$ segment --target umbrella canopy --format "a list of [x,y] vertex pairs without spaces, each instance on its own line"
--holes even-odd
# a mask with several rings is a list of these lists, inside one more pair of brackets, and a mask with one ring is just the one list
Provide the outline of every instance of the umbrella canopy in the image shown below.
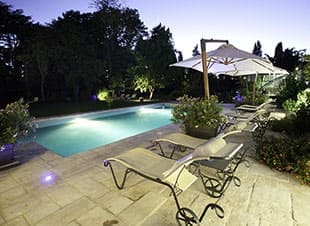
[[[255,55],[239,49],[230,44],[223,44],[218,48],[212,51],[206,53],[207,57],[206,62],[207,69],[209,73],[220,74],[226,74],[232,76],[239,76],[253,74],[271,74],[283,70],[283,74],[286,71],[276,67],[272,65],[272,63],[259,56]],[[175,66],[189,68],[203,72],[202,56],[198,55],[191,58],[175,63],[169,66]],[[208,97],[210,94],[204,94]]]
[[[218,74],[222,72],[233,71],[250,71],[252,75],[257,72],[264,73],[272,73],[274,70],[272,64],[261,57],[244,51],[237,48],[230,44],[222,44],[219,48],[209,52],[207,52],[207,62],[208,72]],[[203,72],[202,61],[201,54],[193,57],[170,65],[171,66],[175,66],[189,68]]]

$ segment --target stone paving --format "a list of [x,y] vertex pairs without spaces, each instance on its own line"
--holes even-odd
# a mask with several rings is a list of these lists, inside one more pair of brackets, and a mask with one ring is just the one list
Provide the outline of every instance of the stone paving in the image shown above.
[[[170,125],[89,151],[66,158],[61,157],[49,151],[34,143],[20,146],[15,156],[23,163],[16,167],[0,171],[0,225],[11,226],[22,226],[26,225],[47,226],[65,225],[72,226],[119,226],[123,225],[136,226],[178,225],[175,219],[177,209],[174,201],[167,190],[159,185],[135,175],[130,175],[124,190],[118,190],[113,183],[110,170],[103,166],[103,160],[129,149],[136,147],[150,147],[150,141],[169,133],[180,130],[177,125]],[[226,216],[222,219],[218,218],[213,211],[208,211],[200,225],[253,226],[277,225],[286,226],[303,226],[310,225],[310,187],[302,186],[289,175],[272,170],[258,162],[249,156],[250,168],[242,163],[235,174],[241,178],[242,183],[240,187],[231,184],[221,199],[217,200],[204,193],[200,180],[196,181],[191,187],[179,195],[181,206],[190,208],[199,216],[207,204],[216,202],[224,208]],[[241,141],[250,147],[250,137],[246,134],[240,134],[227,138],[236,141]],[[54,178],[50,181],[44,181],[47,175]]]

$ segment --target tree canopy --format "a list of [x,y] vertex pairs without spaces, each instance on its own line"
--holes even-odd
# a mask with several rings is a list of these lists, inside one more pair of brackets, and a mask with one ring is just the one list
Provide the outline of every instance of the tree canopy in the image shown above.
[[[200,76],[191,71],[168,66],[177,61],[183,60],[182,52],[175,49],[172,34],[169,28],[161,23],[150,30],[146,27],[140,17],[138,10],[122,6],[119,0],[92,0],[96,10],[91,13],[82,13],[78,11],[70,10],[64,13],[50,23],[43,25],[33,22],[31,17],[23,15],[23,10],[14,10],[10,6],[0,0],[0,74],[1,78],[0,87],[0,104],[4,105],[21,97],[28,99],[39,97],[41,101],[80,100],[89,99],[100,90],[113,90],[115,95],[132,94],[136,91],[143,93],[148,93],[150,98],[160,93],[166,96],[176,97],[184,93],[198,95],[202,92]],[[306,50],[296,50],[292,48],[283,49],[281,41],[276,48],[274,57],[267,56],[275,65],[292,71],[298,66],[308,65],[303,59]],[[258,40],[254,46],[253,52],[258,55],[262,55],[261,44]],[[200,54],[197,45],[193,48],[193,56]],[[306,72],[309,66],[304,66]]]

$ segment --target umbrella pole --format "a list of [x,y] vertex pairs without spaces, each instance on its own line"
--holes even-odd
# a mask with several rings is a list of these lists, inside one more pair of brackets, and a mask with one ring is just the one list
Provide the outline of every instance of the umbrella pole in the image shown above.
[[257,77],[258,73],[256,72],[253,85],[253,88],[252,101],[253,106],[254,104],[256,92],[256,85]]
[[202,39],[200,40],[201,48],[201,52],[202,64],[203,72],[204,82],[204,86],[205,98],[208,99],[210,98],[209,89],[208,72],[207,58],[206,49],[206,43],[209,42],[215,43],[216,42],[223,42],[227,44],[229,43],[228,40],[222,40],[206,39]]
[[204,86],[204,90],[205,98],[208,99],[209,99],[209,85],[208,76],[208,72],[207,61],[206,63],[207,56],[206,52],[205,43],[204,44],[201,40],[201,49],[202,65],[203,70]]

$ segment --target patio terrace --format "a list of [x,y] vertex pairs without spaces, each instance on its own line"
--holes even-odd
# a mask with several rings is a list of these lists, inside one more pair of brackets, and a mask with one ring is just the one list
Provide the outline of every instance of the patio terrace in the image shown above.
[[[130,176],[124,189],[119,191],[115,186],[111,176],[110,169],[103,166],[103,160],[126,150],[136,147],[150,147],[150,141],[172,132],[179,131],[179,127],[175,124],[164,127],[89,151],[66,158],[61,157],[33,143],[24,145],[23,150],[17,151],[17,156],[23,163],[16,167],[0,171],[0,225],[8,226],[15,225],[21,226],[28,225],[44,226],[55,225],[86,226],[141,225],[145,226],[160,225],[176,225],[175,215],[177,210],[173,199],[164,187],[134,175]],[[305,226],[310,224],[309,206],[310,200],[310,188],[299,184],[296,180],[289,175],[272,170],[253,159],[255,158],[247,157],[252,165],[248,168],[242,163],[235,174],[241,178],[242,184],[238,188],[232,183],[218,203],[225,209],[225,217],[221,219],[217,217],[213,211],[208,211],[201,225],[249,225],[253,226],[266,225]],[[198,179],[193,185],[179,196],[181,205],[192,209],[199,216],[207,203],[217,201],[205,194]],[[242,141],[246,147],[251,146],[251,136],[244,134],[239,134],[228,138],[235,141]],[[43,183],[42,180],[47,173],[51,173],[56,176],[53,180]]]

